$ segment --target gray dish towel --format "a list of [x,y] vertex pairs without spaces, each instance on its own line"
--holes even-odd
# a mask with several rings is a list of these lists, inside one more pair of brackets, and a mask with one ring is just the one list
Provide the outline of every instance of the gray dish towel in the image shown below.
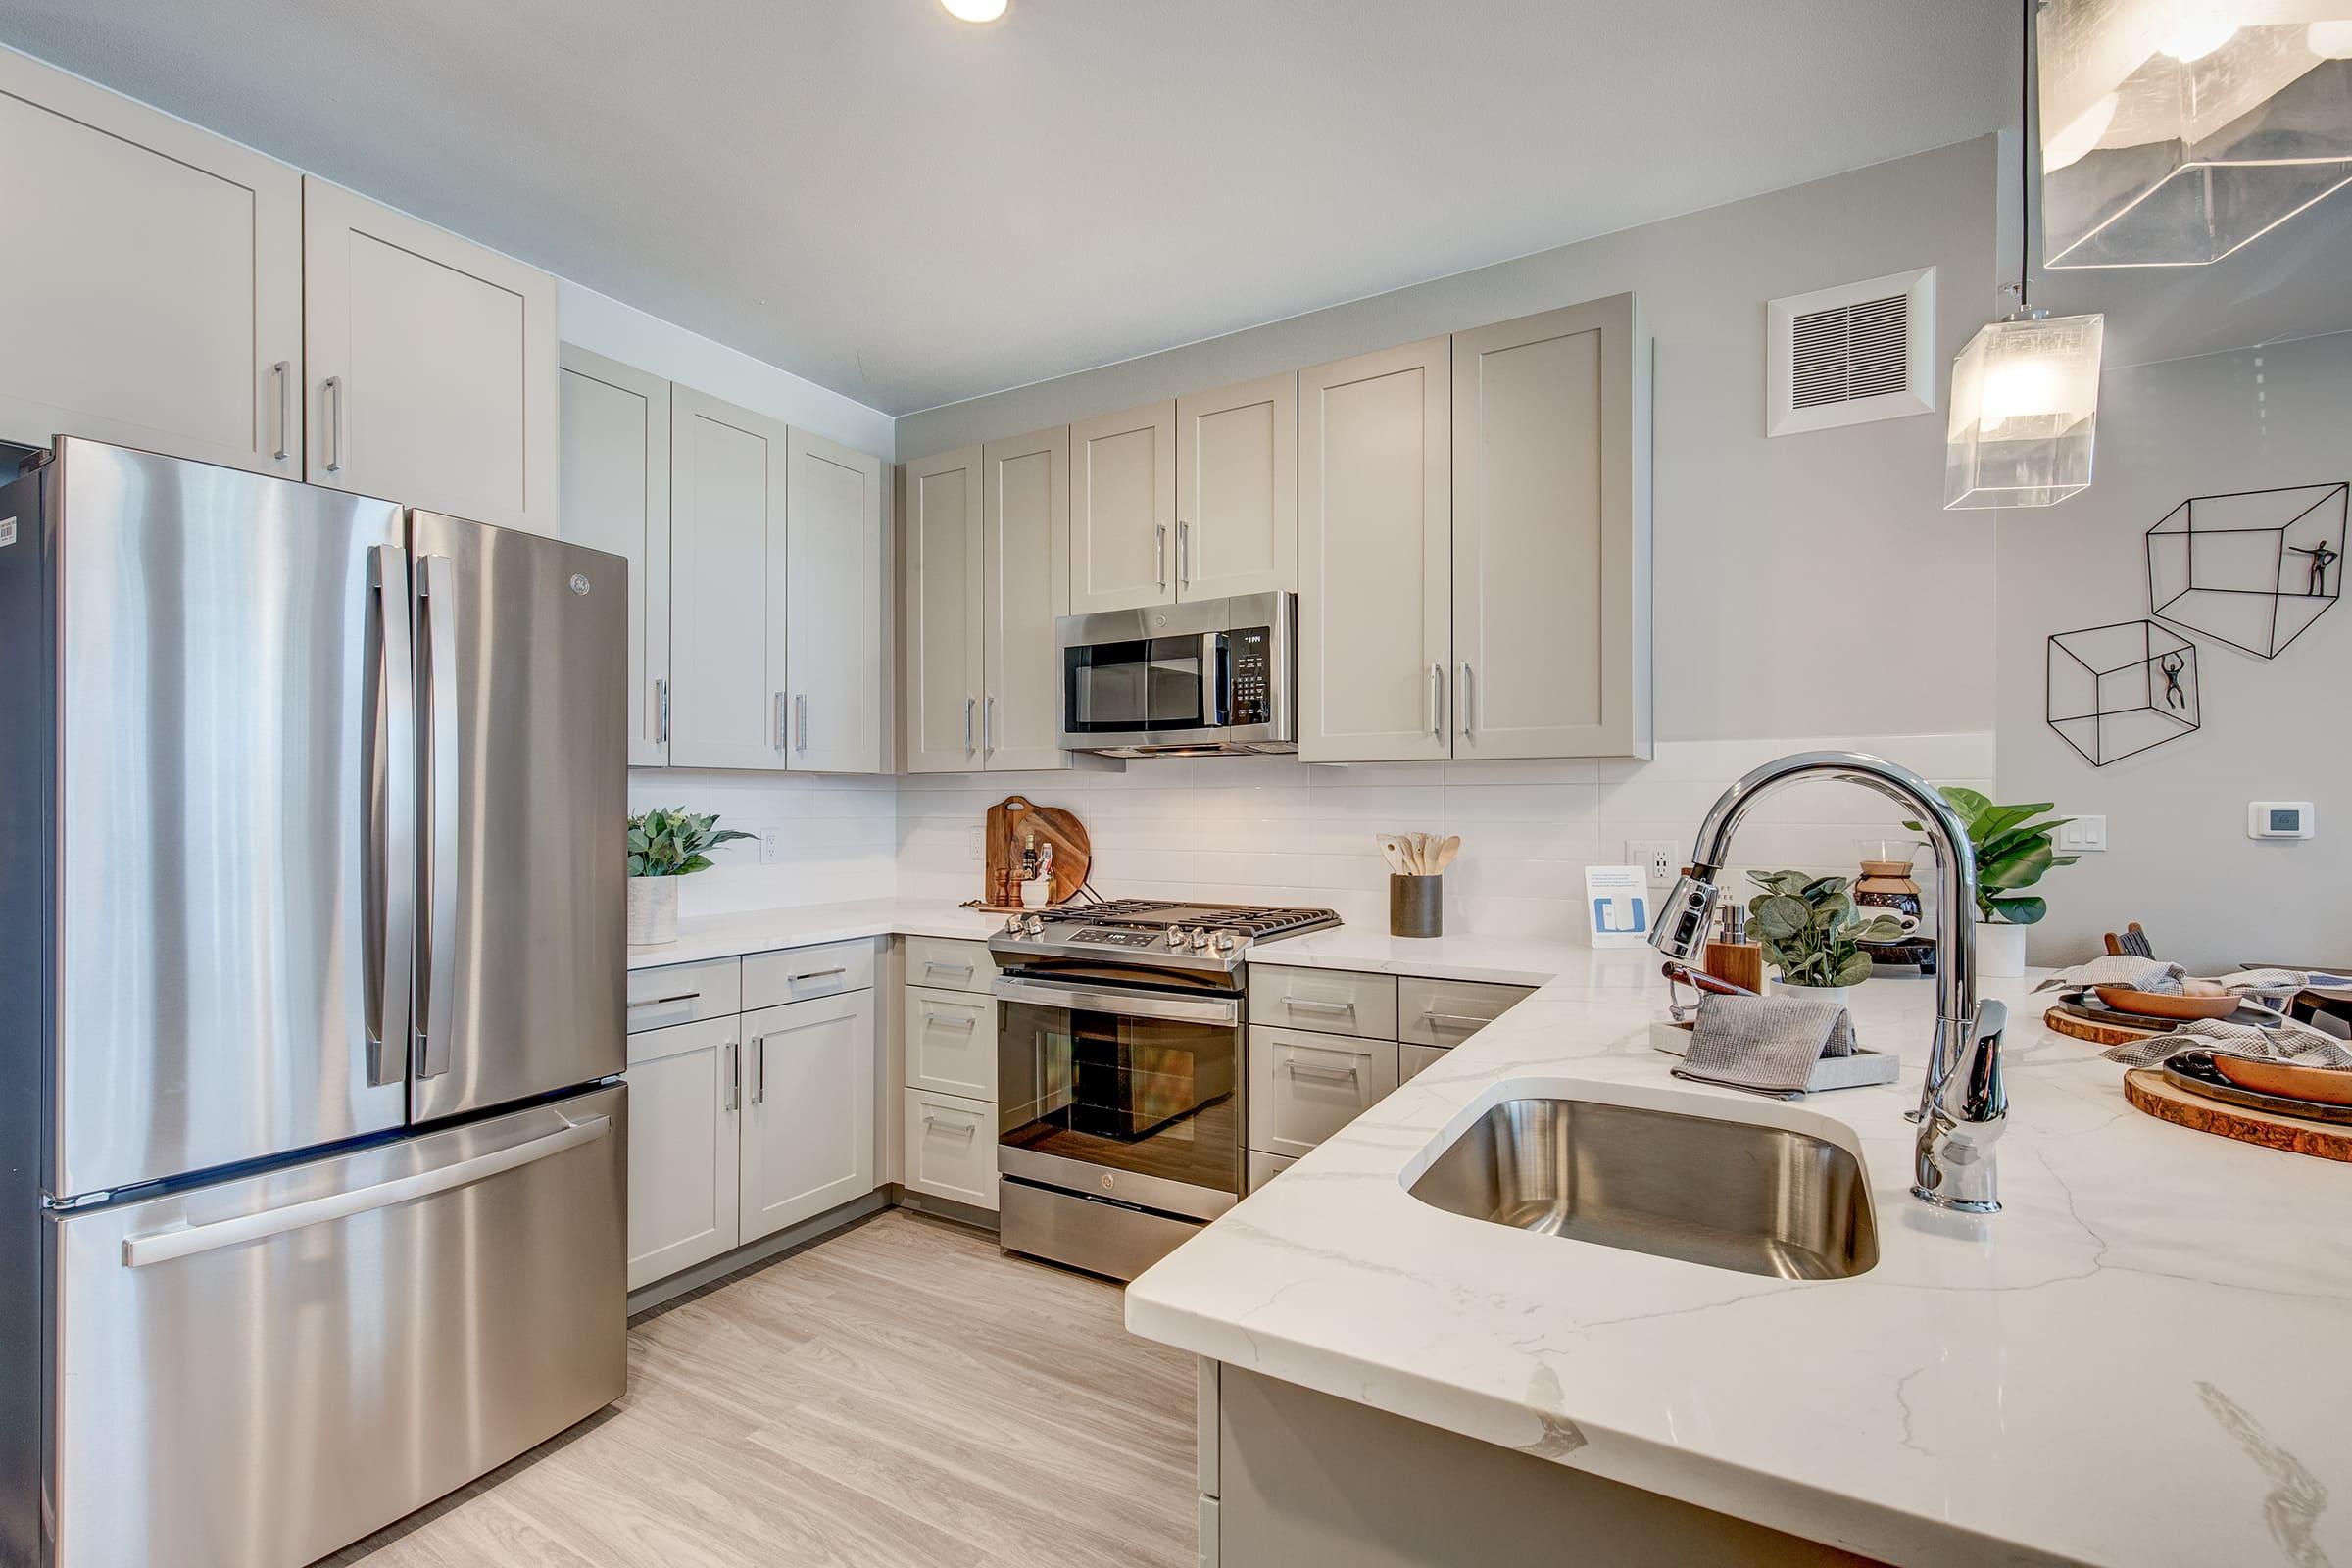
[[1852,1029],[1845,1007],[1838,1003],[1782,996],[1765,997],[1709,995],[1702,998],[1691,1046],[1682,1064],[1673,1069],[1675,1076],[1791,1099],[1806,1092],[1814,1063],[1824,1055],[1847,1055],[1854,1050]]

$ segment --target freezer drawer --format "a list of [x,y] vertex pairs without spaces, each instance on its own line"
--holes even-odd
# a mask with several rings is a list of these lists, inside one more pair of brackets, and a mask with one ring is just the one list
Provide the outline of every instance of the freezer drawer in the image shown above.
[[196,1191],[47,1221],[57,1332],[51,1352],[51,1477],[57,1568],[298,1568],[462,1485],[619,1397],[626,1385],[624,1245],[626,1088],[612,1086],[504,1116]]

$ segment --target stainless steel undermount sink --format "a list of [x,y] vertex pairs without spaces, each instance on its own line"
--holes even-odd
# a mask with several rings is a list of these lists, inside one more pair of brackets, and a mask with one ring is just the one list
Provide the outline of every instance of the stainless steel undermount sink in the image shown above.
[[1874,1212],[1861,1160],[1836,1144],[1793,1130],[1580,1100],[1520,1098],[1497,1104],[1454,1140],[1408,1189],[1413,1197],[1434,1207],[1487,1222],[1752,1274],[1797,1279],[1842,1279],[1863,1274],[1879,1260]]

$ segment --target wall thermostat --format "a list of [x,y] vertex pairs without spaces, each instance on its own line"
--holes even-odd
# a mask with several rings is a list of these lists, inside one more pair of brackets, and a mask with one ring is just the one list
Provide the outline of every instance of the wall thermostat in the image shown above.
[[2255,839],[2306,839],[2313,836],[2315,827],[2313,805],[2308,802],[2278,802],[2257,801],[2249,804],[2248,836]]

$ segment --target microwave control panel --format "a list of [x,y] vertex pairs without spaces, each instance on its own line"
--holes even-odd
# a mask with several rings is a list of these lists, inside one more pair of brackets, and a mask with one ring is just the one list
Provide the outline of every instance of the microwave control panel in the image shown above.
[[1269,692],[1271,673],[1269,627],[1253,627],[1231,632],[1228,639],[1231,652],[1231,713],[1228,721],[1235,726],[1261,724],[1272,722],[1272,707]]

